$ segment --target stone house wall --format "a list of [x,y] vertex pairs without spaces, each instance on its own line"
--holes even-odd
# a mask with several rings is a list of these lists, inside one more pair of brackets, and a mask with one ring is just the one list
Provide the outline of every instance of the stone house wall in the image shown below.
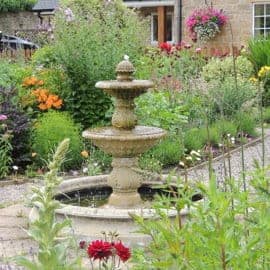
[[[256,0],[212,0],[213,7],[217,9],[223,9],[229,19],[229,23],[224,26],[222,32],[218,35],[212,40],[207,43],[208,50],[212,50],[216,48],[220,50],[226,51],[230,50],[231,52],[232,45],[237,48],[241,48],[241,46],[246,45],[249,39],[252,38],[253,16],[253,3],[265,3],[268,1]],[[200,8],[205,6],[204,3],[206,1],[198,0],[183,0],[183,18],[182,22],[183,36],[183,40],[190,41],[190,38],[187,31],[185,24],[186,19],[192,12],[196,8]],[[199,42],[196,46],[200,46]]]
[[36,29],[36,28],[39,23],[39,19],[37,15],[32,12],[28,12],[26,11],[24,12],[13,13],[9,12],[5,13],[0,13],[0,31],[1,31],[6,34],[10,34],[12,35],[17,30],[23,30]]

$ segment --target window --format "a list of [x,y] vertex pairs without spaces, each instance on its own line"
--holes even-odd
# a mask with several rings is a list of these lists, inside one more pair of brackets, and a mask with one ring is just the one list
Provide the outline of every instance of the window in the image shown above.
[[[152,13],[151,18],[151,43],[155,44],[156,43],[158,42],[158,16],[156,13]],[[166,30],[166,41],[171,42],[173,42],[173,14],[171,13],[167,13],[166,16],[165,28]]]
[[151,42],[153,43],[158,42],[158,15],[156,14],[152,14],[151,19]]
[[270,3],[266,4],[267,3],[263,4],[254,4],[254,8],[253,15],[254,13],[253,28],[253,34],[255,37],[258,36],[266,36],[270,34]]

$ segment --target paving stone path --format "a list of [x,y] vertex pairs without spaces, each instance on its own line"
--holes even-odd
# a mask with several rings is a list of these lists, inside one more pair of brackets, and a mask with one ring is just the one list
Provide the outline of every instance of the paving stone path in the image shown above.
[[[0,186],[0,270],[19,270],[23,269],[14,266],[5,264],[5,258],[12,257],[22,254],[31,256],[36,249],[37,248],[35,243],[29,239],[25,230],[28,226],[28,217],[30,210],[25,205],[25,200],[31,189],[31,183],[26,183],[24,184],[16,185]],[[260,164],[262,155],[262,146],[261,141],[255,144],[245,148],[245,165],[247,171],[251,171],[254,167],[254,160],[257,160]],[[232,174],[237,180],[241,175],[241,155],[240,151],[233,151],[231,156]],[[207,163],[203,166],[200,166],[195,169],[189,171],[189,179],[200,180],[208,179],[208,174]],[[218,159],[214,161],[213,166],[217,179],[221,183],[224,179],[225,174],[224,165],[224,159]],[[265,144],[265,150],[266,164],[270,166],[270,131],[268,130],[266,135]]]

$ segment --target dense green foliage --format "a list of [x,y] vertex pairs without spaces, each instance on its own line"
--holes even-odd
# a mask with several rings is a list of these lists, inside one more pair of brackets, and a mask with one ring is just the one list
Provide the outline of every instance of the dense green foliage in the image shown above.
[[269,72],[267,72],[266,76],[264,76],[260,78],[259,73],[261,69],[261,68],[268,67],[270,66],[270,58],[269,54],[270,46],[270,37],[265,37],[267,38],[254,39],[249,42],[247,57],[252,63],[254,68],[254,72],[255,78],[257,78],[263,81],[263,91],[262,98],[263,98],[262,102],[264,106],[269,106],[270,104],[270,81]]
[[139,97],[136,102],[138,119],[141,124],[146,125],[150,125],[163,128],[174,133],[180,130],[182,125],[187,122],[187,117],[188,113],[186,111],[180,96],[178,93],[172,93],[168,91],[162,91],[158,92],[149,92]]
[[[179,161],[182,156],[183,156],[184,152],[183,144],[180,137],[175,135],[169,135],[168,137],[164,139],[156,146],[144,154],[140,162],[144,162],[146,163],[149,158],[153,158],[152,159],[157,161],[164,166],[176,165]],[[146,160],[142,161],[144,160],[142,159],[148,159]]]
[[[143,46],[146,44],[147,36],[144,20],[140,19],[134,11],[124,6],[121,1],[110,1],[112,2],[90,0],[84,1],[70,0],[65,2],[60,11],[56,14],[55,35],[55,42],[53,46],[54,56],[52,56],[52,50],[46,48],[48,58],[45,57],[46,53],[35,57],[35,62],[41,62],[39,57],[43,59],[47,65],[48,63],[47,59],[56,59],[57,63],[61,65],[68,78],[69,87],[61,93],[65,101],[66,108],[72,115],[76,122],[80,123],[85,127],[96,125],[99,121],[106,120],[106,111],[111,107],[111,99],[102,91],[95,88],[96,81],[115,79],[115,67],[123,58],[126,53],[133,62],[143,51]],[[66,17],[63,11],[68,8],[72,13],[71,17]]]
[[0,179],[1,179],[7,176],[10,170],[10,166],[12,163],[11,153],[12,151],[12,146],[10,142],[11,138],[11,137],[7,130],[5,126],[5,122],[7,121],[0,120]]
[[53,111],[44,114],[39,118],[34,127],[33,134],[33,151],[37,154],[36,161],[39,165],[43,164],[43,161],[46,160],[51,153],[51,149],[53,149],[65,138],[70,138],[70,149],[67,155],[67,160],[64,164],[65,168],[79,168],[81,161],[81,157],[80,153],[83,148],[81,132],[80,127],[76,125],[68,113],[59,112]]
[[16,12],[26,10],[31,10],[31,9],[37,1],[38,0],[1,0],[0,5],[0,12]]
[[239,112],[235,117],[235,119],[234,121],[237,126],[238,131],[251,136],[255,136],[257,135],[256,128],[256,119],[253,114],[243,112]]
[[[223,59],[219,58],[212,58],[202,69],[202,77],[207,81],[211,81],[216,80],[223,81],[225,80],[229,77],[233,77],[234,75],[234,61],[232,56]],[[237,75],[239,78],[238,79],[246,78],[248,79],[252,74],[253,68],[252,64],[247,58],[243,56],[240,56],[236,58],[235,63],[235,68]]]
[[248,47],[248,51],[247,56],[248,58],[252,63],[254,67],[255,73],[258,73],[261,67],[266,66],[270,66],[270,57],[269,53],[270,47],[270,38],[268,37],[266,38],[254,39],[250,40]]
[[[269,169],[256,169],[251,178],[251,185],[252,193],[244,192],[234,178],[224,183],[226,191],[225,193],[222,188],[218,188],[215,179],[211,179],[209,185],[199,184],[191,188],[181,181],[178,181],[177,195],[172,198],[161,197],[157,199],[155,207],[160,219],[150,220],[145,220],[141,217],[135,215],[135,220],[139,224],[141,232],[149,236],[152,240],[147,247],[135,251],[133,256],[134,270],[148,270],[203,269],[207,270],[216,269],[241,269],[245,270],[254,269],[258,270],[269,269],[270,263],[269,247],[270,243],[269,233],[270,225],[269,213],[270,207],[269,173]],[[168,217],[166,209],[174,209],[177,213],[175,221]],[[190,199],[198,192],[205,198],[199,202],[194,202]],[[180,212],[189,209],[189,215],[184,217],[186,222],[182,223]]]

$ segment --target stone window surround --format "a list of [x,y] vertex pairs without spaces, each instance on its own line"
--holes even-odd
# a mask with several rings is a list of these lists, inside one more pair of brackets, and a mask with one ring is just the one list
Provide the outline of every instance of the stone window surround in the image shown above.
[[[255,34],[255,5],[261,5],[259,4],[263,5],[270,4],[270,1],[256,0],[254,0],[249,2],[253,3],[252,4],[252,34],[254,38]],[[269,16],[270,18],[270,13]],[[270,28],[269,29],[270,31]]]

